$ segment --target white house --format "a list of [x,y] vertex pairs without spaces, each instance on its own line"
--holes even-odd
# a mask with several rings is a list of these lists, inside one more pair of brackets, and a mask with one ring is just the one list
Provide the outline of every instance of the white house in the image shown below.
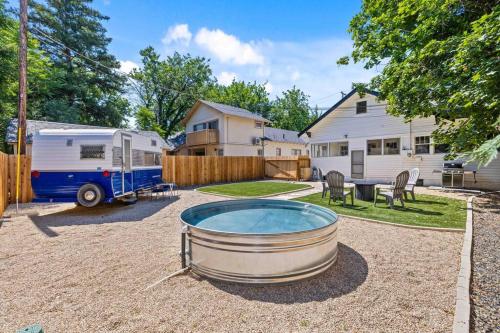
[[[369,91],[362,98],[354,89],[306,128],[298,134],[309,142],[313,167],[321,168],[326,172],[330,170],[340,171],[348,178],[370,179],[385,182],[391,182],[399,172],[416,167],[420,168],[420,178],[424,185],[442,185],[442,170],[447,147],[433,143],[431,133],[437,128],[434,118],[420,118],[407,122],[401,117],[396,117],[386,113],[387,103],[377,99],[377,92]],[[477,169],[473,164],[465,165],[464,185],[471,188],[500,189],[500,159],[497,158],[486,167]]]
[[298,137],[298,132],[268,127],[270,121],[258,115],[247,110],[223,104],[200,100],[194,105],[183,120],[186,127],[186,137],[184,147],[179,150],[179,154],[197,155],[242,156],[277,156],[308,155],[309,151],[305,141]]

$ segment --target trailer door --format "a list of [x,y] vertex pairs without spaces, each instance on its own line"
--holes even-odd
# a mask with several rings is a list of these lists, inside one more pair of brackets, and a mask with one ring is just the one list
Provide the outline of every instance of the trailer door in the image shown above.
[[133,185],[132,162],[132,148],[131,142],[132,138],[128,135],[122,134],[122,150],[123,148],[122,157],[123,155],[122,164],[122,195],[133,191]]

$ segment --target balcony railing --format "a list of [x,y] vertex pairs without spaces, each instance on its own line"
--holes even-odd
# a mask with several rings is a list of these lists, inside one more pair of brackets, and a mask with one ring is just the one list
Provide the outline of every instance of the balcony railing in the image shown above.
[[208,129],[204,130],[188,133],[187,134],[186,142],[187,146],[192,146],[212,144],[218,144],[219,142],[219,131],[216,129]]

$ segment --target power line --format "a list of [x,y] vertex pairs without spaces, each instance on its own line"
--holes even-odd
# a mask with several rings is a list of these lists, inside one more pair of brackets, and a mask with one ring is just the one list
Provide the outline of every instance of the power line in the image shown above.
[[[120,72],[114,74],[119,74],[124,76],[128,80],[132,82],[132,84],[137,84],[137,80],[131,77],[130,74],[116,68],[111,68],[93,59],[89,58],[73,49],[67,46],[62,42],[54,37],[49,35],[37,28],[33,27],[34,30],[48,39],[64,48],[73,52],[80,57],[92,62],[96,64],[113,72]],[[197,97],[193,95],[194,94],[179,91],[175,89],[169,88],[164,89],[182,95],[186,95],[192,97]]]
[[312,101],[311,103],[310,101],[311,104],[316,103],[320,101],[322,101],[328,98],[332,97],[337,94],[340,93],[342,93],[342,91],[338,91],[340,92],[336,92],[323,97],[317,99]]

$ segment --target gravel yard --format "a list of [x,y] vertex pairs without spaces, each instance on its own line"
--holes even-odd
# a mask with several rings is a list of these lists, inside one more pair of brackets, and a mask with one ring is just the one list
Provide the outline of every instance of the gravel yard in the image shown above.
[[114,205],[89,210],[69,204],[51,205],[26,205],[23,210],[26,215],[5,219],[0,228],[0,332],[9,332],[32,323],[41,323],[46,332],[233,332],[237,331],[268,332],[450,332],[452,325],[455,301],[455,292],[463,234],[459,233],[409,229],[344,218],[340,221],[338,262],[321,276],[290,285],[266,287],[245,286],[204,280],[189,274],[178,276],[146,291],[147,286],[179,269],[180,227],[178,216],[182,210],[192,205],[222,199],[210,195],[189,191],[181,191],[180,200],[141,201],[133,206]]
[[500,193],[475,198],[474,203],[472,272],[471,293],[471,324],[473,332],[494,332],[500,330],[500,279],[499,275],[500,269],[500,251],[498,246],[500,237]]

